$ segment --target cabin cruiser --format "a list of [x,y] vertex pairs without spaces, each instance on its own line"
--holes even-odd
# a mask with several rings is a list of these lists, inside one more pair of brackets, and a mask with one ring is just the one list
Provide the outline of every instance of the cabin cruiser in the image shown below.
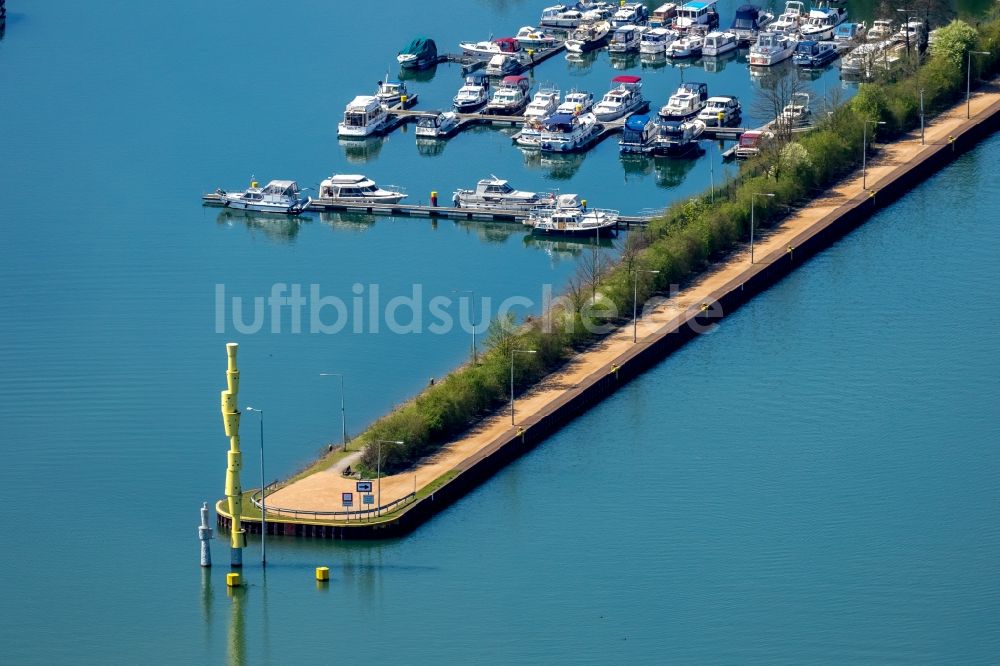
[[718,56],[736,50],[738,46],[738,38],[734,32],[710,32],[705,36],[702,49],[702,55],[707,56]]
[[507,76],[502,81],[499,88],[495,90],[492,97],[486,106],[485,113],[504,115],[514,115],[520,113],[528,103],[528,93],[530,86],[527,78],[523,76]]
[[799,31],[803,39],[821,41],[832,39],[835,28],[847,19],[847,11],[842,8],[834,8],[815,8],[810,11]]
[[538,120],[542,120],[555,113],[560,103],[560,90],[549,87],[542,87],[533,96],[525,111],[524,115],[525,121]]
[[228,192],[221,189],[216,190],[216,194],[224,207],[240,210],[297,215],[307,208],[311,201],[308,197],[303,198],[296,182],[285,180],[278,180],[270,181],[264,188],[260,187],[257,181],[252,179],[249,188],[241,192]]
[[717,0],[693,0],[677,9],[672,28],[683,32],[692,28],[709,30],[718,27],[719,17],[714,5]]
[[642,35],[647,29],[629,24],[616,28],[608,45],[609,52],[614,53],[621,53],[634,52],[639,50]]
[[406,106],[412,105],[416,100],[416,95],[409,95],[405,82],[387,80],[378,82],[378,86],[375,96],[382,105],[389,109],[398,106],[403,105],[403,98],[406,97]]
[[662,119],[670,121],[680,121],[695,117],[706,107],[708,97],[707,84],[695,82],[689,82],[681,84],[665,105],[659,111],[659,115]]
[[342,121],[338,125],[338,136],[349,138],[364,138],[378,133],[384,130],[391,120],[385,108],[375,96],[357,96],[346,107]]
[[594,50],[603,46],[607,39],[611,29],[610,23],[606,21],[599,22],[582,25],[575,30],[566,41],[565,44],[567,51],[574,53],[582,53]]
[[585,91],[574,90],[566,94],[562,104],[556,109],[556,113],[566,113],[570,114],[579,113],[585,113],[591,110],[594,104],[593,94]]
[[698,141],[706,128],[706,124],[697,118],[683,121],[669,121],[661,123],[661,128],[654,143],[653,154],[663,156],[680,157],[700,148]]
[[927,37],[925,30],[925,24],[921,21],[910,21],[902,25],[900,29],[893,37],[896,41],[905,42],[915,49],[921,47],[926,43]]
[[669,2],[656,8],[651,14],[647,24],[652,28],[666,28],[670,26],[677,12],[677,4]]
[[624,154],[651,154],[655,147],[655,142],[661,128],[661,124],[647,114],[633,114],[626,119],[619,145],[620,152]]
[[810,96],[808,93],[801,92],[797,93],[793,93],[789,102],[778,115],[774,124],[790,127],[801,126],[809,121],[811,114],[811,110],[809,106]]
[[397,61],[404,69],[425,69],[437,63],[437,52],[436,45],[433,39],[422,37],[416,37],[397,55]]
[[737,8],[730,30],[735,33],[740,43],[748,44],[755,41],[759,32],[767,27],[774,19],[774,14],[754,5],[746,4]]
[[478,110],[485,106],[489,100],[488,90],[489,86],[488,79],[483,73],[474,73],[467,76],[464,84],[453,99],[453,108],[460,113],[470,113]]
[[799,0],[786,0],[785,11],[779,15],[777,19],[768,26],[768,31],[790,34],[797,33],[804,19],[803,13],[804,7],[804,3]]
[[421,116],[417,121],[415,133],[416,137],[421,138],[444,138],[454,132],[458,127],[459,119],[456,113],[452,111],[448,111]]
[[464,55],[470,56],[478,59],[487,60],[498,54],[512,55],[516,57],[520,56],[522,51],[521,46],[517,39],[509,37],[477,42],[461,42],[459,45]]
[[871,41],[877,41],[889,39],[895,34],[894,26],[892,20],[882,19],[875,19],[872,26],[867,32],[867,38]]
[[478,181],[475,190],[460,189],[455,192],[452,199],[454,207],[467,208],[478,208],[512,210],[528,210],[541,207],[550,207],[555,205],[557,199],[550,193],[538,193],[513,189],[507,180],[493,176]]
[[485,66],[483,71],[487,76],[500,77],[517,74],[521,68],[521,64],[514,56],[507,54],[498,54],[493,56]]
[[549,7],[543,9],[540,19],[540,25],[557,28],[570,29],[578,27],[583,20],[583,12],[577,9],[569,7],[565,5],[560,4]]
[[539,118],[526,119],[520,130],[514,134],[513,139],[516,144],[524,148],[532,148],[536,149],[540,147],[542,130],[542,125],[543,119]]
[[408,195],[398,188],[388,189],[383,189],[379,187],[370,179],[362,175],[350,174],[334,174],[320,182],[319,197],[324,202],[357,203],[375,203],[396,204]]
[[613,28],[618,28],[630,25],[635,25],[645,21],[649,14],[648,10],[643,3],[635,2],[621,5],[619,9],[612,15],[610,21]]
[[540,137],[540,149],[545,152],[573,152],[581,149],[591,142],[601,129],[593,113],[582,114],[554,114],[542,123],[542,129]]
[[890,62],[889,52],[898,47],[894,37],[874,42],[869,42],[862,44],[853,50],[841,60],[840,68],[842,77],[853,77],[868,78],[875,74],[876,69],[888,69],[895,58]]
[[535,48],[549,48],[555,46],[559,43],[559,39],[554,35],[539,28],[529,26],[525,26],[520,28],[515,38],[522,47]]
[[691,30],[670,43],[665,52],[667,57],[680,59],[681,58],[696,57],[702,53],[704,38],[703,34],[699,32]]
[[641,78],[637,76],[621,75],[612,79],[612,89],[607,92],[602,99],[594,108],[594,113],[598,121],[604,122],[614,120],[639,110],[646,105],[641,92]]
[[680,36],[678,32],[662,27],[658,27],[647,31],[641,35],[639,50],[642,55],[664,55],[667,47],[673,41]]
[[737,124],[741,118],[741,106],[738,98],[731,96],[716,96],[708,98],[704,109],[696,117],[708,127],[724,127]]
[[773,66],[791,57],[795,49],[795,42],[786,34],[768,31],[759,33],[756,43],[750,47],[749,58],[748,58],[750,66]]
[[[549,209],[539,209],[531,212],[524,224],[532,228],[532,233],[539,234],[570,235],[578,235],[591,236],[599,234],[602,229],[612,229],[616,228],[619,215],[618,211],[603,209],[588,209],[577,205],[559,206]],[[568,195],[562,195],[561,200]]]
[[845,22],[836,27],[833,36],[833,41],[842,43],[859,41],[865,36],[865,23],[855,23]]
[[811,40],[804,40],[797,43],[793,56],[793,61],[797,66],[811,68],[820,68],[830,63],[838,57],[838,52],[835,46],[828,42],[819,42]]

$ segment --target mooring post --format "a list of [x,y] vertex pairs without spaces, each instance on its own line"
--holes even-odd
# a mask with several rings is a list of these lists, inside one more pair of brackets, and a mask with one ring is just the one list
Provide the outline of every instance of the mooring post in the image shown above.
[[211,567],[211,557],[210,542],[213,531],[208,522],[209,511],[206,502],[203,502],[200,512],[201,519],[198,534],[201,546],[200,566],[205,567]]

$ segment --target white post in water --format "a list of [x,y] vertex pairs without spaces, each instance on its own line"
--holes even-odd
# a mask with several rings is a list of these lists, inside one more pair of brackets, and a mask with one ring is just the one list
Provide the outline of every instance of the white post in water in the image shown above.
[[213,530],[209,525],[209,511],[206,503],[204,501],[200,511],[201,521],[198,531],[199,538],[201,545],[201,550],[200,563],[202,567],[211,567],[211,557],[210,542]]

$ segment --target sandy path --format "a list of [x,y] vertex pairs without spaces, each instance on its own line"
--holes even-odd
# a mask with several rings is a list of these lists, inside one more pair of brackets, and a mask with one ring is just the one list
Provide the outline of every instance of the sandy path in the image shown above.
[[[815,225],[840,206],[865,196],[860,171],[854,177],[842,182],[768,232],[755,243],[755,267],[750,267],[748,246],[727,261],[714,267],[691,285],[644,316],[638,323],[639,345],[644,338],[664,329],[669,330],[683,320],[687,311],[696,309],[731,280],[743,278],[763,264],[781,257],[795,238]],[[515,431],[507,410],[482,421],[475,430],[450,443],[412,472],[382,478],[381,501],[383,505],[410,493],[458,466],[472,456],[487,448],[500,436]],[[564,395],[564,389],[574,386],[596,371],[608,367],[633,346],[630,324],[619,329],[591,349],[572,358],[567,365],[516,400],[517,423],[528,421]],[[891,145],[883,146],[868,163],[867,188],[878,190],[881,182],[898,167],[934,146],[944,145],[966,119],[965,101],[938,117],[926,129],[926,146],[920,145],[919,130]],[[341,476],[337,468],[314,474],[269,495],[268,504],[278,507],[302,510],[331,511],[342,510],[340,492],[353,492],[355,481]],[[1000,93],[994,84],[972,98],[972,116],[1000,101]]]

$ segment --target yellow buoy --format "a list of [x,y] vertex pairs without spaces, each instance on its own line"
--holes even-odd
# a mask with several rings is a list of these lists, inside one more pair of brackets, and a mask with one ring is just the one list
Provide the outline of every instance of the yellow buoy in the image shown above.
[[240,587],[242,584],[241,578],[241,574],[237,572],[231,572],[226,575],[226,583],[228,587]]
[[320,582],[329,582],[329,568],[325,566],[321,566],[316,568],[315,572],[316,580]]

